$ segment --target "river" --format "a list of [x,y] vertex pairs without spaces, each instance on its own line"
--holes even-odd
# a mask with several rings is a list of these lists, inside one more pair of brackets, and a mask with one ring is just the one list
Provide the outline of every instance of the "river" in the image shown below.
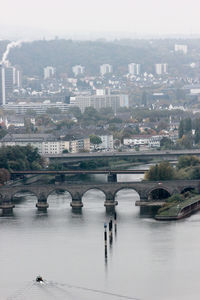
[[[14,211],[14,217],[0,217],[0,235],[1,239],[0,254],[0,299],[41,300],[61,299],[70,300],[94,300],[125,299],[115,294],[143,300],[187,300],[199,299],[200,287],[199,281],[200,269],[200,212],[188,218],[177,222],[158,222],[152,219],[140,218],[139,209],[134,204],[139,198],[135,192],[130,190],[120,191],[117,196],[119,204],[117,208],[117,233],[113,235],[113,244],[108,246],[108,258],[105,262],[104,251],[104,222],[111,218],[105,214],[104,201],[104,196],[100,191],[92,190],[86,193],[83,199],[84,207],[81,214],[74,214],[70,207],[70,198],[67,193],[50,195],[48,199],[49,207],[47,214],[38,213],[35,207],[36,199],[33,195],[27,194],[17,202]],[[34,279],[38,274],[42,275],[46,281],[45,285],[35,283]],[[116,295],[101,294],[100,291],[111,293]],[[84,290],[77,287],[87,288],[92,290]]]

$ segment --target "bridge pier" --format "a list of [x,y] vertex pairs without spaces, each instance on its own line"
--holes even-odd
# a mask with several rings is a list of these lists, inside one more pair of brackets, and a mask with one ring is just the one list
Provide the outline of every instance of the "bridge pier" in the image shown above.
[[108,180],[108,182],[117,182],[117,174],[108,174],[107,178]]
[[115,206],[119,204],[117,203],[119,202],[115,201],[115,197],[110,193],[109,192],[106,196],[106,199],[104,203],[105,209],[106,207],[106,212],[109,213],[113,213],[115,210]]
[[2,210],[2,212],[3,216],[12,215],[13,213],[13,208],[16,206],[11,202],[3,202],[0,207]]
[[38,211],[42,212],[46,212],[48,207],[49,207],[49,204],[46,202],[39,202],[37,203],[36,204],[37,209],[38,207]]
[[73,194],[72,201],[70,204],[70,207],[71,205],[73,211],[81,211],[83,206],[82,199],[79,193],[76,193],[74,196]]
[[6,193],[3,197],[2,201],[0,205],[0,209],[2,209],[2,215],[4,216],[8,215],[12,215],[13,213],[13,209],[15,206],[13,202],[12,203],[12,198],[7,194]]
[[47,199],[44,194],[41,194],[39,198],[37,203],[36,204],[37,209],[38,207],[38,211],[43,212],[47,212],[47,207],[48,209],[49,205],[47,202]]

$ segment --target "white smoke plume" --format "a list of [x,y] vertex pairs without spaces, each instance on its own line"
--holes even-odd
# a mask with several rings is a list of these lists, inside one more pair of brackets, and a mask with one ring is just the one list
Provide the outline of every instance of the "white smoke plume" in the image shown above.
[[2,59],[0,63],[0,64],[4,64],[7,60],[7,58],[9,54],[11,48],[20,47],[22,42],[20,41],[14,41],[10,43],[7,45],[6,51],[3,53]]

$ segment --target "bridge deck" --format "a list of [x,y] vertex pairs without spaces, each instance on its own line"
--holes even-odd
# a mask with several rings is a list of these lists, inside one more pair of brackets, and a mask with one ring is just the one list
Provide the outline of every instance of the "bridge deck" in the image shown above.
[[142,169],[140,170],[64,170],[60,171],[44,170],[38,170],[32,171],[34,170],[18,171],[12,171],[11,174],[14,175],[32,175],[36,174],[41,175],[63,175],[67,174],[71,175],[78,174],[143,174],[149,170],[145,169]]

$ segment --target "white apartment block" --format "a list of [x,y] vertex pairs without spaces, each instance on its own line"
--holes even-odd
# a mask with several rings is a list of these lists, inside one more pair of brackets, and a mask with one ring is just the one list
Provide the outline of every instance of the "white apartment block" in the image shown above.
[[129,107],[129,99],[128,95],[122,94],[119,95],[102,95],[82,96],[70,97],[70,105],[77,106],[79,107],[82,112],[84,112],[85,108],[88,107],[92,107],[99,111],[102,108],[111,107],[116,114],[118,108],[121,107]]
[[164,137],[162,136],[152,136],[146,135],[148,136],[142,135],[137,135],[139,136],[134,136],[131,138],[126,138],[123,140],[123,144],[127,146],[148,146],[149,148],[153,148],[160,147],[160,140]]
[[30,145],[34,148],[38,149],[39,154],[43,155],[48,154],[62,154],[64,149],[65,150],[69,150],[68,151],[73,153],[77,153],[83,150],[86,151],[90,151],[90,139],[88,138],[84,138],[71,141],[57,140],[56,138],[49,134],[8,134],[0,140],[0,147],[5,146],[25,146]]
[[175,52],[182,52],[183,54],[187,54],[188,50],[188,46],[184,44],[175,44],[174,48]]
[[100,74],[103,76],[106,74],[114,72],[113,71],[113,67],[109,64],[104,64],[100,66]]
[[99,144],[97,148],[100,149],[113,150],[113,135],[100,135],[99,137],[101,138],[102,142],[103,143]]
[[155,64],[155,73],[158,75],[162,75],[167,73],[168,69],[168,64],[166,63],[158,63],[160,64]]
[[141,68],[140,64],[130,63],[128,66],[128,71],[130,75],[140,75]]
[[48,79],[53,77],[55,74],[55,68],[51,66],[48,66],[44,68],[44,79]]
[[79,75],[84,74],[85,70],[85,67],[84,67],[80,65],[77,65],[72,67],[72,71],[74,74],[74,76],[78,76]]
[[6,103],[6,97],[5,82],[5,69],[1,64],[0,66],[0,105],[5,105]]
[[16,114],[22,115],[26,114],[27,111],[32,110],[36,112],[37,114],[41,114],[45,113],[48,109],[55,108],[61,109],[60,110],[61,112],[65,112],[68,111],[69,107],[69,104],[61,102],[57,102],[55,103],[51,102],[48,100],[45,101],[41,103],[33,102],[35,103],[28,103],[24,102],[14,103],[10,102],[7,104],[3,105],[3,108],[6,110],[16,111]]
[[43,155],[48,154],[60,154],[62,153],[64,149],[70,150],[70,143],[69,141],[65,141],[57,140],[49,134],[7,134],[5,137],[0,140],[0,146],[15,146],[17,145],[22,146],[26,146],[30,144],[33,148],[37,148],[39,153],[39,154]]

